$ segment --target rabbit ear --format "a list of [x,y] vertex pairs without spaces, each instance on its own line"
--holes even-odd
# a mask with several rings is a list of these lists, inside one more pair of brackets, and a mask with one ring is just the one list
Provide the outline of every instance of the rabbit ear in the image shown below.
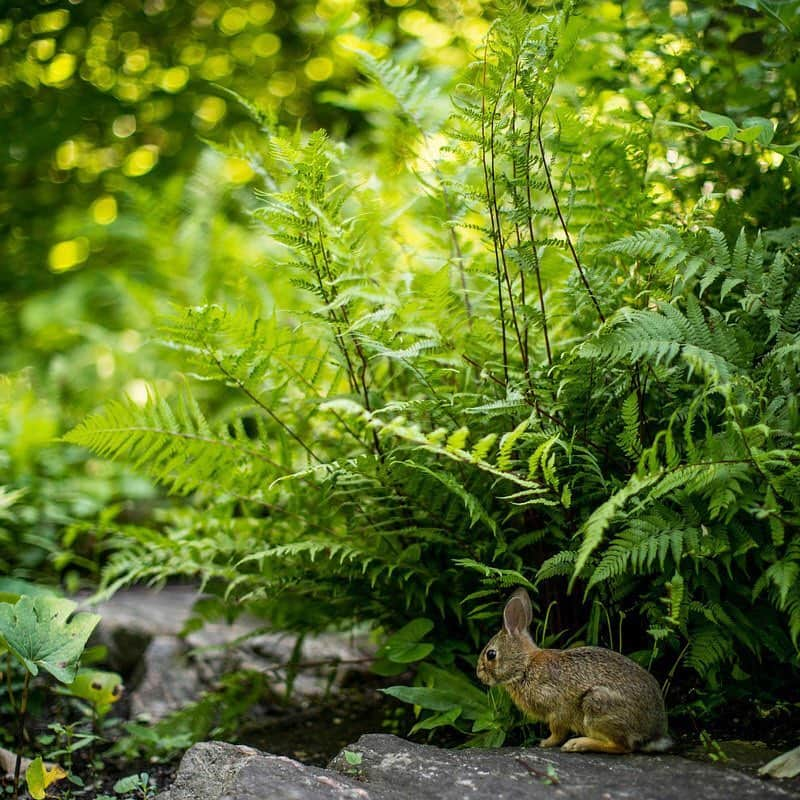
[[506,604],[504,611],[504,626],[506,631],[512,635],[517,635],[523,633],[527,633],[533,618],[532,607],[528,592],[523,588],[518,588],[513,594]]

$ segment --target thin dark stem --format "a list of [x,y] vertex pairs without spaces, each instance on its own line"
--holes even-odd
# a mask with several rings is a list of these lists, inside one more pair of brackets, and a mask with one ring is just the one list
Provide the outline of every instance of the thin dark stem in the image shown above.
[[[483,366],[467,355],[462,353],[462,358],[468,363],[476,368],[480,372],[485,373],[488,378],[495,383],[503,388],[507,388],[505,383],[491,372],[487,367]],[[539,416],[552,422],[560,427],[565,433],[570,433],[570,430],[562,419],[543,410],[539,404],[534,401],[533,406]],[[575,430],[574,434],[581,442],[590,447],[607,455],[607,449],[596,442],[589,438],[584,428],[583,434],[579,433]]]
[[513,325],[529,386],[531,386],[530,378],[527,367],[526,356],[523,352],[522,339],[518,323],[509,270],[505,252],[505,241],[502,230],[502,225],[497,193],[496,155],[495,142],[495,124],[500,97],[500,92],[491,113],[490,124],[491,201],[493,205],[495,219],[497,223],[498,249],[502,268],[501,273],[508,295],[508,303]]
[[[518,323],[510,278],[507,266],[504,259],[504,270],[513,322],[517,338],[524,371],[530,392],[534,392],[529,365],[528,341],[527,326],[521,331]],[[517,88],[519,63],[517,59],[513,76],[511,128],[512,156],[511,160],[514,207],[518,208],[517,183],[518,176],[517,163],[517,144],[516,137],[517,115]],[[518,272],[520,281],[520,301],[523,307],[525,306],[525,280],[524,271],[521,266]],[[522,239],[519,222],[515,221],[514,226],[517,245],[520,254],[522,249]]]
[[473,325],[473,315],[472,306],[469,297],[464,266],[464,259],[459,240],[452,223],[453,214],[450,203],[449,194],[445,186],[444,180],[437,167],[434,166],[434,171],[439,181],[441,186],[443,201],[448,219],[448,227],[450,232],[451,244],[454,255],[457,262],[467,319],[468,326],[471,329]]
[[[471,330],[473,323],[473,312],[468,293],[463,255],[458,237],[451,222],[453,217],[452,209],[450,203],[450,197],[445,180],[437,164],[431,160],[430,166],[438,182],[447,217],[452,250],[458,265],[468,325]],[[422,124],[416,115],[410,113],[409,117],[421,138],[427,145],[428,137]],[[428,185],[422,177],[414,173],[423,185]]]
[[672,666],[661,688],[662,696],[666,697],[675,674],[679,665],[689,648],[692,640],[688,640],[682,649]]
[[540,309],[542,320],[542,326],[548,364],[552,366],[552,358],[543,288],[539,258],[537,248],[537,243],[533,225],[532,192],[530,169],[531,153],[533,134],[533,113],[530,115],[526,146],[526,187],[528,211],[527,215],[528,229],[536,277]]
[[[328,317],[334,329],[336,342],[345,360],[346,370],[351,391],[355,394],[358,394],[358,389],[355,371],[349,352],[345,344],[344,337],[340,326],[341,324],[332,308],[329,308]],[[322,272],[312,245],[310,251],[313,268],[317,281],[317,285],[326,305],[330,306],[331,299],[325,288],[322,278]],[[326,264],[327,277],[332,286],[332,283],[329,265]]]
[[481,373],[485,373],[493,382],[506,389],[506,384],[500,379],[495,376],[492,372],[470,357],[465,354],[462,354],[462,358],[468,363],[476,368]]
[[542,162],[545,172],[550,193],[563,231],[570,251],[579,273],[582,282],[598,314],[600,320],[604,323],[606,319],[592,289],[576,251],[560,206],[557,193],[553,184],[542,137],[542,110],[538,114],[537,137]]
[[6,675],[6,682],[8,695],[10,703],[12,709],[16,708],[16,702],[13,690],[11,670],[12,668],[12,655],[10,651],[7,652]]
[[13,783],[13,794],[14,800],[18,800],[19,794],[19,781],[24,743],[25,726],[27,710],[28,691],[31,677],[30,673],[26,670],[18,714],[17,749]]
[[785,501],[785,499],[780,492],[774,485],[772,481],[759,464],[747,440],[740,417],[733,403],[731,403],[730,407],[734,420],[736,426],[748,457],[749,461],[767,484],[773,491],[776,497]]
[[492,202],[491,185],[487,160],[486,114],[486,87],[488,55],[488,42],[484,50],[483,71],[483,87],[481,104],[481,154],[487,203],[490,215],[490,221],[492,232],[492,239],[495,255],[496,278],[498,293],[498,301],[501,325],[503,366],[505,381],[507,385],[509,379],[506,325],[502,285],[499,249],[502,245],[499,229],[499,221],[495,216],[495,207]]
[[[368,360],[359,340],[351,331],[347,335],[354,346],[360,363],[357,380],[360,384],[365,410],[372,412],[367,382]],[[333,287],[333,281],[330,258],[325,246],[323,229],[319,215],[315,215],[316,219],[320,251],[330,285]],[[375,452],[378,456],[382,456],[382,450],[377,433],[373,428],[372,432],[373,446]],[[346,327],[350,330],[350,321],[346,306],[341,307],[341,315]]]
[[311,458],[319,463],[324,463],[314,452],[300,437],[291,427],[282,420],[256,395],[247,387],[245,383],[227,369],[210,347],[207,351],[215,364],[222,374],[236,385],[246,396],[272,419],[293,439],[306,451]]
[[302,670],[312,668],[328,666],[334,666],[354,664],[363,664],[375,661],[375,656],[366,656],[364,657],[349,659],[328,659],[300,662],[293,664],[289,663],[279,664],[272,667],[265,668],[264,671],[276,673],[291,668],[295,670]]
[[[310,391],[311,391],[319,397],[325,397],[319,388],[303,374],[301,370],[294,367],[290,360],[281,358],[280,362],[282,366],[291,371],[294,376]],[[345,431],[363,448],[368,449],[368,445],[361,438],[347,423],[342,416],[334,411],[331,411],[332,416],[340,423]]]

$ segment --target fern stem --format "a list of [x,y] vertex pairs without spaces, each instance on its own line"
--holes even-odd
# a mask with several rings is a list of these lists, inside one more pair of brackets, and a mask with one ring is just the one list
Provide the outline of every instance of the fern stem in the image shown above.
[[486,198],[489,211],[493,245],[495,256],[496,278],[501,328],[503,365],[505,382],[507,385],[509,380],[506,324],[501,276],[500,257],[498,248],[502,246],[499,229],[499,220],[495,215],[495,207],[492,201],[489,172],[487,160],[486,115],[486,85],[488,61],[488,40],[484,50],[483,69],[483,88],[481,102],[481,152]]
[[593,304],[602,323],[605,323],[606,319],[602,311],[598,301],[590,285],[575,248],[559,203],[558,195],[553,184],[542,136],[542,129],[543,123],[542,118],[544,107],[539,113],[537,127],[537,139],[542,162],[545,172],[550,194],[569,248],[583,284]]
[[662,696],[666,697],[675,674],[680,663],[691,645],[691,640],[687,640],[687,641],[674,662],[667,675],[661,688]]
[[533,114],[531,109],[526,144],[526,178],[527,210],[527,220],[529,236],[536,277],[540,310],[542,318],[542,327],[548,365],[552,366],[552,356],[549,335],[548,326],[540,264],[537,247],[537,240],[534,232],[532,204],[532,191],[530,169],[530,164],[533,135]]
[[[345,343],[344,334],[341,328],[342,324],[331,307],[332,300],[336,297],[331,297],[325,287],[321,270],[313,246],[310,246],[310,251],[314,273],[320,293],[327,306],[329,306],[328,317],[334,330],[334,337],[337,345],[345,360],[345,367],[350,387],[353,394],[358,394],[358,388],[355,371],[350,355]],[[330,271],[330,265],[326,263],[326,276],[331,286],[333,286],[332,277]]]
[[16,701],[13,689],[11,669],[12,669],[12,655],[10,649],[7,653],[6,662],[5,679],[6,677],[6,686],[10,704],[12,710],[16,708]]
[[[357,378],[363,399],[364,407],[368,412],[372,411],[367,382],[368,362],[362,346],[356,335],[351,331],[346,334],[353,344],[360,363],[360,368],[357,374]],[[338,296],[333,280],[330,258],[325,245],[323,229],[319,214],[314,213],[318,235],[318,241],[323,262],[334,298]],[[382,450],[376,430],[372,430],[373,447],[378,456],[382,455]],[[341,309],[342,320],[349,331],[351,326],[347,309],[344,304]]]
[[258,407],[264,411],[271,419],[304,449],[309,456],[320,464],[324,462],[299,435],[286,423],[277,416],[261,399],[257,397],[243,381],[229,371],[211,348],[206,348],[209,355],[219,370],[224,375]]
[[[101,429],[94,429],[87,431],[87,436],[95,437],[101,433],[110,435],[117,433],[144,433],[199,442],[237,451],[262,461],[276,469],[281,474],[285,474],[285,468],[271,459],[262,452],[254,449],[241,447],[238,443],[228,442],[222,439],[181,431],[176,431],[165,428],[137,425],[131,425],[123,427],[108,427]],[[107,456],[110,449],[101,451],[99,447],[94,447],[88,437],[84,444]],[[81,427],[85,427],[85,422]]]
[[[493,205],[495,219],[497,223],[496,231],[498,238],[498,242],[500,261],[498,268],[506,287],[508,298],[508,306],[511,314],[511,318],[529,388],[533,392],[530,377],[527,366],[527,353],[523,351],[522,339],[517,317],[508,264],[505,252],[505,239],[502,229],[502,222],[497,195],[496,150],[496,118],[501,94],[499,90],[490,118],[490,156],[491,188],[490,201]],[[502,294],[502,285],[498,288]]]
[[[519,58],[517,57],[514,70],[512,94],[511,132],[512,154],[512,179],[514,207],[518,208],[517,197],[517,185],[518,179],[516,130],[518,113],[517,108],[517,95],[519,72]],[[529,364],[528,331],[528,324],[525,325],[521,336],[517,321],[516,313],[514,311],[513,318],[525,375],[530,391],[534,392],[531,378]],[[524,309],[526,303],[526,291],[524,270],[521,266],[518,271],[520,282],[520,301]],[[514,224],[517,247],[521,253],[522,247],[522,239],[519,222],[515,220]],[[507,268],[506,269],[506,279],[512,310],[514,310],[512,293]]]
[[[314,393],[320,399],[326,398],[322,391],[298,369],[292,364],[291,360],[280,358],[281,366],[292,373],[297,380],[304,385],[307,390]],[[339,422],[342,427],[356,442],[364,448],[368,450],[368,446],[364,441],[350,426],[342,416],[332,409],[330,412],[335,419]]]
[[782,499],[785,503],[785,498],[759,464],[748,442],[744,432],[742,423],[734,403],[728,403],[730,409],[738,432],[741,439],[749,460],[762,478],[772,490],[777,498]]
[[443,177],[437,167],[433,168],[440,182],[442,193],[442,197],[445,208],[445,212],[448,218],[448,227],[450,232],[451,244],[458,268],[467,319],[467,323],[470,330],[473,328],[473,312],[471,302],[469,298],[463,254],[459,240],[452,223],[453,219],[453,212],[450,203],[449,194],[446,188]]

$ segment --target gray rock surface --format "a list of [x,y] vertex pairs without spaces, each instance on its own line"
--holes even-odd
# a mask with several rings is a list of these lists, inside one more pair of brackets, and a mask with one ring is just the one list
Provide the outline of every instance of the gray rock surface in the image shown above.
[[141,679],[130,694],[130,713],[133,718],[155,722],[199,699],[202,689],[197,669],[187,659],[188,648],[183,641],[173,636],[159,635],[152,639],[143,655]]
[[305,765],[286,757],[262,753],[252,748],[217,742],[209,742],[195,745],[184,756],[174,783],[170,790],[157,796],[156,800],[273,800],[370,800],[373,796],[355,780],[331,771]]
[[178,636],[190,614],[192,606],[199,596],[196,588],[175,586],[158,592],[146,587],[137,587],[118,591],[112,598],[94,604],[87,598],[75,597],[81,608],[99,614],[102,619],[92,636],[91,645],[105,645],[108,649],[108,663],[111,668],[126,677],[139,667],[143,655],[153,638],[159,636]]
[[608,756],[597,754],[564,753],[558,750],[507,748],[487,750],[447,750],[411,743],[390,735],[365,735],[346,750],[362,755],[360,764],[354,767],[341,752],[325,770],[308,766],[287,758],[263,753],[250,748],[215,742],[197,744],[185,754],[173,787],[158,796],[157,800],[377,800],[531,800],[561,798],[592,800],[778,800],[795,796],[779,786],[738,772],[669,755]]
[[[214,687],[221,676],[236,670],[253,670],[270,675],[270,684],[276,696],[283,696],[286,689],[286,666],[295,651],[296,635],[283,632],[263,632],[263,620],[243,617],[230,624],[208,622],[184,638],[180,635],[200,594],[192,587],[170,586],[160,591],[139,587],[121,590],[108,600],[93,604],[86,598],[77,598],[82,608],[102,615],[91,643],[107,645],[109,666],[124,676],[132,717],[156,722],[201,696],[203,690]],[[368,656],[375,649],[365,641],[343,634],[332,633],[305,637],[299,658],[300,663],[292,684],[292,696],[297,702],[309,701],[338,690],[353,674],[368,669]]]

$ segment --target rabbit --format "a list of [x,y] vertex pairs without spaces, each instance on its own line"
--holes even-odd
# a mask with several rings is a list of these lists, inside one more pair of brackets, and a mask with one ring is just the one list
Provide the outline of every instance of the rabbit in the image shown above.
[[[549,725],[550,736],[540,742],[541,747],[561,746],[563,751],[625,754],[633,751],[658,752],[671,748],[673,742],[667,735],[667,719],[662,695],[658,684],[651,674],[622,654],[605,648],[584,646],[566,650],[542,649],[535,645],[529,633],[533,615],[530,598],[524,588],[518,588],[505,605],[503,627],[487,644],[480,655],[477,666],[477,676],[485,685],[504,685],[516,706],[526,714]],[[568,739],[570,732],[578,735]]]

